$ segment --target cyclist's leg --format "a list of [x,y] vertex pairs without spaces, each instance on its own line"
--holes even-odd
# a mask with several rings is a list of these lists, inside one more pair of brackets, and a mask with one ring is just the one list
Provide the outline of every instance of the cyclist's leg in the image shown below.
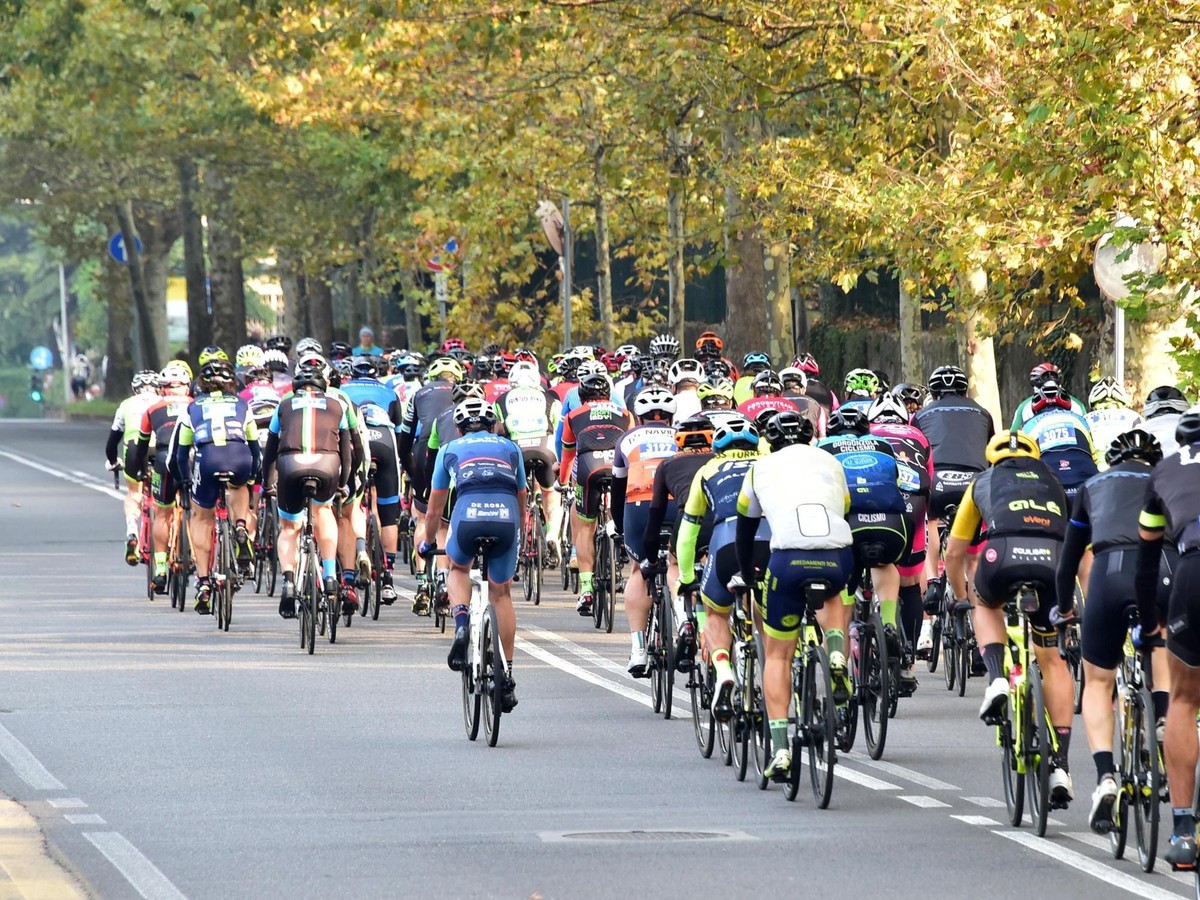
[[732,633],[729,618],[736,600],[726,586],[739,570],[733,538],[733,523],[721,523],[715,530],[700,584],[702,600],[707,611],[703,630],[704,640],[716,673],[717,688],[713,700],[713,712],[718,715],[729,715],[732,711],[730,698],[734,680],[731,663]]
[[601,503],[600,481],[602,475],[612,470],[599,456],[583,452],[577,459],[576,485],[577,502],[572,525],[572,538],[576,553],[579,574],[580,594],[579,606],[581,614],[590,615],[593,573],[595,561],[594,542],[597,524],[596,519]]
[[152,561],[156,580],[162,578],[164,588],[168,561],[170,530],[176,499],[177,487],[167,468],[166,450],[162,450],[156,453],[152,463],[152,493],[154,502],[153,517],[153,535],[154,557]]
[[1166,857],[1174,865],[1180,865],[1177,837],[1192,837],[1192,854],[1195,847],[1195,825],[1192,817],[1198,749],[1196,720],[1200,704],[1200,603],[1200,552],[1190,551],[1181,557],[1173,577],[1167,617],[1163,630],[1166,634],[1171,686],[1166,722],[1165,758],[1174,822],[1172,846]]
[[989,682],[980,712],[980,717],[986,719],[1003,711],[1007,703],[1008,685],[1004,667],[1007,644],[1007,621],[1005,608],[1013,582],[1011,578],[1004,570],[1004,561],[1008,552],[1006,538],[988,540],[974,579],[977,601],[974,605],[973,623],[978,644]]
[[626,582],[624,594],[624,606],[631,637],[631,655],[629,665],[631,672],[636,664],[643,670],[646,664],[646,651],[644,643],[644,633],[648,622],[651,602],[648,590],[639,567],[640,562],[645,558],[643,538],[648,514],[649,501],[626,502],[624,509],[625,546],[633,562],[630,575]]

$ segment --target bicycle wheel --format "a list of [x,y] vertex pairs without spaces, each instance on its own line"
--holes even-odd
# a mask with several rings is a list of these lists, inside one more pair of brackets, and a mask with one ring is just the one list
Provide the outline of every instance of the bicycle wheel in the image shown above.
[[753,691],[752,684],[754,664],[753,654],[743,647],[742,651],[745,655],[743,666],[744,681],[735,688],[733,727],[733,760],[735,776],[739,782],[744,781],[749,770],[750,758],[752,754],[753,708]]
[[525,602],[533,602],[534,582],[531,571],[532,565],[532,549],[530,545],[532,532],[528,529],[524,534],[521,544],[519,560],[520,564],[520,577],[522,584],[522,589]]
[[223,630],[223,620],[225,611],[224,596],[225,587],[229,579],[229,561],[226,555],[226,536],[227,522],[218,518],[216,527],[215,542],[215,552],[210,581],[212,585],[210,603],[213,617],[219,631]]
[[464,717],[464,722],[467,736],[470,741],[475,741],[478,735],[481,716],[481,696],[474,688],[474,679],[471,672],[474,663],[473,659],[469,659],[467,665],[462,672],[462,693]]
[[1023,817],[1025,794],[1025,774],[1018,771],[1014,736],[1012,732],[1012,721],[1007,715],[1002,724],[997,727],[997,739],[1001,749],[1002,779],[1009,824],[1015,827],[1020,825]]
[[756,659],[751,682],[753,701],[752,727],[753,731],[753,751],[757,788],[764,791],[770,783],[764,772],[771,759],[771,743],[768,718],[765,707],[765,696],[763,690],[763,660],[761,639],[755,636]]
[[189,578],[192,567],[191,549],[187,518],[181,517],[178,536],[178,553],[177,562],[172,570],[172,576],[174,580],[174,591],[177,601],[177,608],[180,612],[184,612],[187,599]]
[[966,640],[959,646],[956,658],[958,669],[956,680],[956,692],[959,697],[965,697],[973,653],[970,640]]
[[[142,536],[147,558],[144,564],[146,575],[146,594],[148,600],[153,601],[155,596],[153,585],[154,559],[153,527],[144,527],[145,532]],[[148,521],[149,512],[144,509],[143,516]]]
[[691,702],[692,718],[696,741],[702,757],[707,759],[712,756],[715,740],[715,719],[710,710],[711,696],[711,685],[715,677],[711,664],[706,663],[701,665],[694,665],[689,675],[688,688]]
[[716,723],[718,749],[722,763],[727,767],[733,765],[734,729],[735,716],[731,716],[727,721]]
[[801,760],[805,747],[805,740],[803,732],[803,693],[806,676],[807,656],[797,656],[793,658],[792,671],[792,692],[789,704],[790,709],[789,721],[791,725],[790,745],[792,757],[791,766],[788,779],[784,783],[784,796],[787,801],[794,802],[799,793]]
[[603,530],[603,523],[598,520],[596,538],[594,543],[593,588],[593,615],[594,627],[598,630],[603,627],[606,607],[605,597],[607,586],[604,581],[604,574],[608,571],[607,560],[607,555],[610,549],[610,543],[607,536]]
[[675,679],[675,644],[676,626],[674,622],[674,611],[669,598],[664,594],[661,600],[658,619],[659,627],[660,652],[659,663],[661,672],[663,703],[662,714],[665,719],[671,719],[673,708],[673,691]]
[[372,559],[372,572],[362,592],[358,609],[359,616],[364,617],[369,613],[374,589],[374,555],[375,543],[378,539],[377,526],[377,520],[372,512],[368,512],[367,516],[365,545]]
[[372,572],[371,616],[373,621],[378,621],[382,604],[382,590],[386,568],[386,560],[380,536],[377,529],[371,552]]
[[927,670],[931,674],[936,673],[941,651],[941,641],[942,627],[941,616],[931,618],[931,645],[929,650],[929,654],[926,660]]
[[809,648],[806,668],[803,713],[803,729],[807,737],[808,755],[807,759],[814,798],[819,809],[827,808],[831,799],[836,761],[835,738],[836,708],[834,704],[830,671],[827,657],[823,648],[817,646]]
[[275,593],[279,571],[279,563],[276,543],[278,532],[277,507],[273,497],[265,504],[265,515],[260,520],[260,528],[266,528],[266,536],[264,543],[266,550],[266,559],[265,564],[268,586],[266,595],[274,597]]
[[307,649],[310,656],[315,651],[317,607],[320,601],[320,587],[312,551],[308,550],[302,553],[302,563],[299,574],[301,584],[299,617],[301,650]]
[[1049,776],[1051,764],[1051,739],[1040,673],[1032,664],[1025,680],[1029,694],[1029,702],[1025,704],[1027,710],[1026,723],[1027,766],[1033,766],[1029,783],[1031,822],[1038,837],[1044,836],[1049,818]]
[[952,692],[957,681],[959,665],[958,657],[962,651],[956,638],[953,620],[951,620],[949,630],[943,634],[944,651],[943,656],[943,673],[946,689]]
[[618,549],[614,538],[606,533],[605,540],[607,547],[606,567],[604,571],[604,577],[606,584],[606,595],[604,616],[605,620],[604,630],[608,633],[612,633],[614,627],[615,611],[615,596],[619,589],[617,557]]
[[483,622],[483,632],[481,637],[482,657],[482,671],[481,680],[483,688],[484,712],[484,728],[487,745],[494,748],[498,740],[502,707],[505,672],[496,616],[494,608],[489,604]]
[[340,591],[331,598],[327,598],[327,606],[328,636],[330,644],[335,644],[342,603]]
[[859,664],[861,673],[859,687],[864,730],[869,755],[874,760],[881,759],[886,741],[890,687],[889,659],[881,620],[878,613],[873,613],[867,627],[860,630]]
[[326,635],[329,616],[329,598],[326,597],[322,588],[315,591],[316,597],[316,616],[317,628],[319,635],[323,637]]
[[647,664],[651,690],[652,710],[656,715],[662,713],[663,697],[663,674],[662,637],[658,603],[655,601],[651,604],[647,626],[644,632],[644,642],[647,655]]
[[1163,783],[1163,773],[1159,764],[1160,754],[1153,714],[1153,705],[1150,691],[1144,685],[1139,695],[1139,731],[1133,744],[1138,752],[1134,762],[1133,796],[1131,801],[1137,841],[1139,862],[1143,870],[1148,873],[1153,871],[1156,862],[1161,803],[1160,799]]
[[532,519],[534,539],[533,544],[533,604],[536,606],[540,605],[543,581],[543,569],[545,558],[545,528],[544,515],[540,502],[534,504]]
[[1134,789],[1136,779],[1135,770],[1137,752],[1135,732],[1139,725],[1138,716],[1130,689],[1118,683],[1118,690],[1116,702],[1116,720],[1118,732],[1113,747],[1116,778],[1118,783],[1118,794],[1112,808],[1113,827],[1109,832],[1110,849],[1114,859],[1122,859],[1126,848],[1130,807],[1130,794]]

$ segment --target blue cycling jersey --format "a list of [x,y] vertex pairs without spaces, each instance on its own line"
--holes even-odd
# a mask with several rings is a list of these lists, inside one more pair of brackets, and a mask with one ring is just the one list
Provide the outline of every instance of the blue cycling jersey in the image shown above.
[[370,403],[381,408],[390,414],[393,405],[397,403],[397,397],[394,391],[375,378],[356,378],[342,383],[340,389],[358,408]]
[[850,497],[850,512],[903,512],[907,509],[899,484],[900,475],[894,451],[887,439],[871,435],[859,436],[841,435],[822,439],[817,446],[833,454],[843,468]]
[[515,495],[525,488],[526,480],[523,456],[519,447],[507,438],[487,432],[470,432],[439,448],[432,476],[431,485],[433,490],[448,490],[452,485],[459,497],[475,492],[509,493]]
[[1042,461],[1054,472],[1064,487],[1072,487],[1082,484],[1099,471],[1090,430],[1084,417],[1072,410],[1059,407],[1052,407],[1036,414],[1022,425],[1020,431],[1032,437],[1038,444]]

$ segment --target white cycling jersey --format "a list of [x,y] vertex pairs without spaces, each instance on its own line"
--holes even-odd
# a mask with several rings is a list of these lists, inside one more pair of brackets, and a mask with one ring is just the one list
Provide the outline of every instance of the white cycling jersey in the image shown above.
[[799,444],[785,447],[755,461],[746,476],[738,500],[738,513],[754,517],[765,517],[770,527],[770,550],[808,550],[839,549],[852,545],[851,529],[845,517],[849,508],[850,498],[843,467],[832,454],[812,446]]
[[1088,411],[1084,417],[1092,434],[1093,443],[1101,457],[1097,464],[1102,472],[1109,467],[1103,458],[1114,438],[1134,428],[1143,427],[1142,417],[1134,410],[1123,408],[1107,408]]

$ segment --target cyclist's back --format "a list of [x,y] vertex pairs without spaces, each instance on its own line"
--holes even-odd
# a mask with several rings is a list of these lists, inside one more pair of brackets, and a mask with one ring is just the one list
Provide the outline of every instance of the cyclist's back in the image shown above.
[[1072,410],[1058,406],[1047,408],[1033,416],[1020,430],[1038,442],[1042,462],[1052,470],[1071,499],[1083,483],[1098,472],[1095,450],[1087,424],[1083,417]]
[[911,423],[927,437],[932,453],[934,472],[930,493],[929,513],[932,519],[943,519],[948,507],[957,505],[975,475],[987,469],[986,448],[995,432],[992,416],[982,406],[966,396],[968,381],[966,374],[958,366],[940,366],[929,377],[929,391],[934,399],[914,413]]

